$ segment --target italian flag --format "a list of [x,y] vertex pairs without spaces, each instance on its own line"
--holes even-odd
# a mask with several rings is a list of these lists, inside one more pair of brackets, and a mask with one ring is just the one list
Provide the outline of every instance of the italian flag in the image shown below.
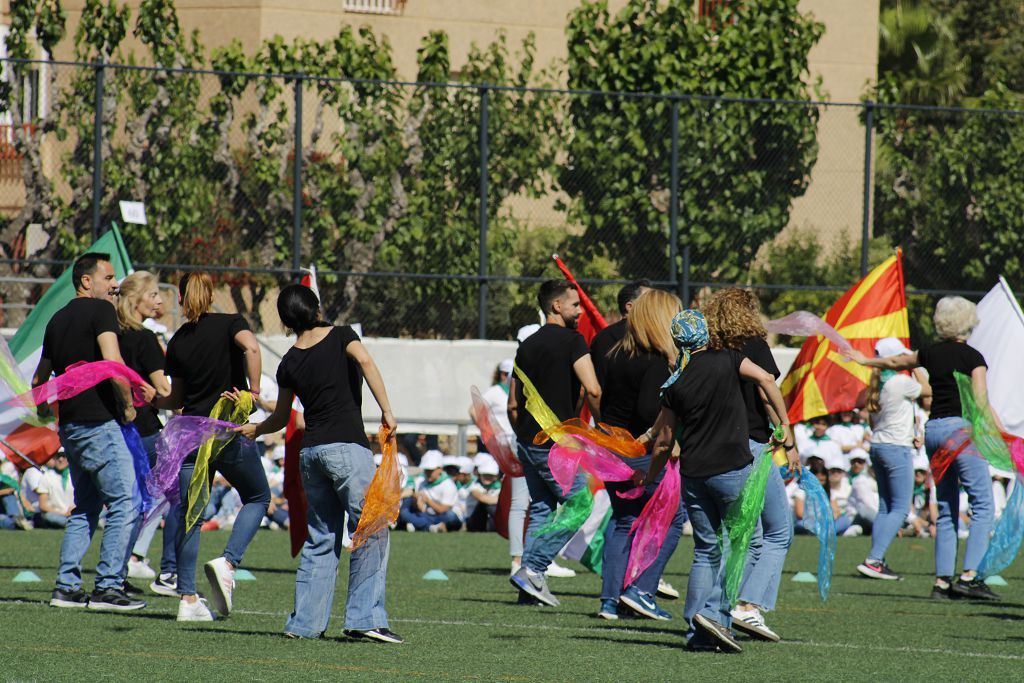
[[[7,401],[14,396],[12,388],[0,382],[0,449],[14,464],[23,469],[45,463],[61,447],[54,425],[36,426],[24,422],[25,407],[7,405]],[[72,270],[69,266],[39,300],[8,344],[16,365],[14,369],[29,384],[39,362],[45,328],[52,316],[76,295],[71,279]],[[134,270],[116,224],[90,247],[89,251],[109,253],[118,279],[123,278]]]
[[563,558],[576,561],[600,576],[602,569],[603,548],[605,541],[605,532],[612,512],[608,493],[603,487],[594,491],[594,500],[591,514],[578,531],[562,549],[559,554]]

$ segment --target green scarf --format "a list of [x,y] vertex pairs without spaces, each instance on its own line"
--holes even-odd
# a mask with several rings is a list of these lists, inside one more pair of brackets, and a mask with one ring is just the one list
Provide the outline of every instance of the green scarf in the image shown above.
[[433,488],[442,483],[449,480],[450,478],[447,474],[442,472],[441,476],[432,482],[424,478],[424,488]]
[[509,392],[509,384],[506,380],[506,382],[499,382],[498,384],[503,390],[506,394],[506,396]]

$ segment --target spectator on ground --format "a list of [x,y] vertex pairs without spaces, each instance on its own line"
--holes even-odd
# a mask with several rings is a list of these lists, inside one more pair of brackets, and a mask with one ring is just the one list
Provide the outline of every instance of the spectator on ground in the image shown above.
[[499,469],[496,462],[485,463],[477,470],[478,478],[469,488],[469,495],[467,499],[467,510],[466,523],[468,531],[494,531],[494,517],[502,483],[499,477]]
[[428,451],[421,459],[420,466],[423,470],[423,476],[418,484],[414,497],[403,499],[399,517],[399,524],[404,524],[407,531],[429,531],[437,533],[461,529],[462,523],[455,510],[459,497],[455,482],[443,471],[443,457],[439,451]]
[[826,430],[826,434],[842,448],[842,452],[851,460],[858,455],[862,461],[867,462],[867,450],[870,446],[870,434],[865,425],[860,422],[858,411],[851,410],[840,413],[838,421]]
[[[810,419],[810,433],[805,435],[805,443],[801,446],[798,442],[798,448],[802,462],[806,463],[809,457],[815,456],[824,460],[827,454],[832,451],[831,445],[823,444],[836,444],[827,433],[829,426],[828,418],[823,415]],[[841,453],[841,446],[838,451]]]
[[70,472],[66,456],[61,450],[49,461],[44,469],[34,468],[27,470],[23,478],[22,495],[27,507],[31,506],[33,522],[36,528],[65,528],[74,505],[74,489],[70,479]]

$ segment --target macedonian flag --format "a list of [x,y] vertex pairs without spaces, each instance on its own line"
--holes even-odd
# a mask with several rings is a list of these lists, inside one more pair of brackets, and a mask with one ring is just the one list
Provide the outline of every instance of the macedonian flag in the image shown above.
[[[863,400],[863,395],[869,383],[871,370],[841,356],[836,345],[821,335],[806,340],[781,386],[791,422],[805,421],[817,416],[855,409]],[[859,282],[845,293],[830,309],[824,319],[855,347],[870,357],[875,356],[874,345],[880,338],[897,337],[905,344],[909,344],[909,331],[901,256],[898,249],[895,254],[870,272]]]

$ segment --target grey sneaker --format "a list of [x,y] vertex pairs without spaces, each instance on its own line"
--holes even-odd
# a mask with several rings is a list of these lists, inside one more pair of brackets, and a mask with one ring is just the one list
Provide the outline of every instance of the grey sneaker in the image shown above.
[[693,620],[696,627],[703,631],[710,641],[715,643],[725,652],[731,652],[738,653],[742,652],[741,646],[736,642],[730,629],[698,613]]
[[510,581],[513,586],[521,590],[545,604],[553,607],[557,607],[561,604],[556,597],[552,595],[547,586],[546,580],[543,574],[535,574],[531,572],[523,565],[517,572],[510,577]]

